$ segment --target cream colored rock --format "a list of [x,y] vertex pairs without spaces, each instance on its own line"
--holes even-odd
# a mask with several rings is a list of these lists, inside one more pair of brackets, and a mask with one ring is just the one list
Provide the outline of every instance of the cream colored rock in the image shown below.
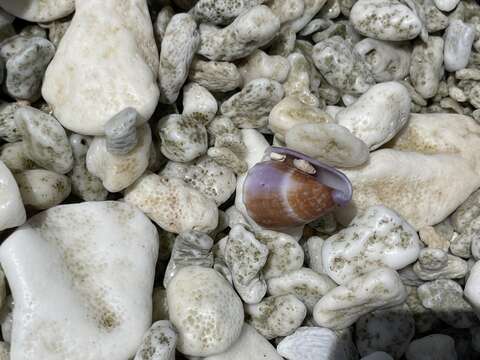
[[200,45],[200,37],[197,28],[197,24],[190,14],[180,13],[173,16],[168,24],[161,44],[160,55],[159,78],[159,84],[161,96],[160,99],[163,103],[171,104],[175,102],[184,83],[188,76],[189,68],[194,56]]
[[422,22],[413,9],[405,4],[395,0],[360,0],[353,5],[350,14],[350,21],[356,30],[364,36],[376,39],[391,41],[396,41],[409,40],[418,36],[422,29]]
[[170,161],[159,174],[168,177],[175,177],[182,180],[186,183],[199,191],[207,197],[215,201],[216,205],[220,205],[227,201],[234,192],[236,187],[236,178],[234,172],[229,168],[218,164],[209,157],[204,156],[189,164],[174,162]]
[[146,173],[127,189],[125,193],[125,201],[136,206],[150,217],[154,222],[167,231],[177,233],[193,230],[206,232],[216,229],[218,222],[218,210],[214,201],[209,199],[197,190],[189,186],[183,181],[179,179],[160,176],[150,173]]
[[269,6],[274,14],[278,17],[281,23],[282,24],[286,23],[290,21],[295,20],[299,18],[304,14],[305,8],[305,0],[270,0],[266,2]]
[[249,305],[245,305],[244,308],[248,323],[254,327],[262,335],[269,340],[281,336],[287,336],[294,332],[302,323],[307,313],[304,303],[295,296],[291,294],[267,297],[257,304]]
[[172,325],[169,321],[164,320],[156,322],[152,325],[145,335],[143,341],[138,350],[133,360],[175,360],[175,351],[177,335]]
[[307,307],[310,314],[319,299],[335,287],[336,285],[329,277],[323,274],[319,274],[308,268],[301,268],[301,269],[289,272],[277,277],[268,280],[267,282],[269,294],[275,296],[287,294],[293,294],[303,302]]
[[306,57],[300,53],[296,52],[289,55],[287,59],[290,65],[290,71],[284,85],[285,93],[286,97],[294,96],[303,103],[308,105],[317,106],[320,104],[318,97],[310,91],[315,80],[312,77],[312,72],[316,71],[314,65],[308,61]]
[[110,201],[57,206],[33,217],[23,226],[15,231],[0,247],[0,262],[8,280],[14,299],[11,358],[20,360],[47,359],[101,359],[124,360],[133,356],[151,322],[152,312],[152,292],[158,249],[158,235],[156,229],[146,216],[128,204]]
[[257,240],[253,234],[240,225],[235,225],[230,231],[224,247],[224,254],[225,262],[230,270],[232,276],[233,284],[243,301],[248,304],[255,304],[261,301],[265,295],[267,290],[267,285],[261,274],[261,270],[265,265],[269,252],[268,247]]
[[75,8],[75,0],[17,0],[13,1],[5,0],[0,1],[0,6],[9,13],[25,20],[32,22],[47,22],[62,18],[73,12]]
[[223,28],[219,28],[213,25],[204,23],[199,26],[201,44],[198,53],[203,56],[211,60],[217,60],[230,61],[242,58],[247,56],[260,47],[266,44],[272,40],[280,29],[280,21],[268,7],[261,5],[249,9],[240,15],[229,25]]
[[[465,201],[474,189],[478,188],[477,175],[480,170],[480,155],[475,150],[480,144],[480,127],[471,117],[453,114],[412,114],[407,126],[387,145],[395,150],[402,150],[403,154],[396,152],[381,150],[380,154],[374,153],[375,162],[380,165],[377,159],[383,161],[385,157],[397,157],[403,161],[408,157],[412,157],[411,161],[419,160],[418,166],[430,158],[430,171],[422,171],[422,178],[429,179],[429,191],[433,184],[441,193],[434,195],[441,201],[436,201],[436,206],[430,210],[425,209],[435,200],[431,198],[421,202],[416,195],[416,207],[417,217],[433,219],[429,222],[423,221],[421,225],[432,225],[438,223]],[[442,191],[452,182],[456,183],[455,192],[446,192]],[[395,207],[392,202],[391,207],[397,210],[406,217],[409,222],[416,226],[415,221],[411,221],[407,215],[401,211],[399,206]],[[417,181],[416,190],[420,190],[424,187]],[[388,191],[378,191],[384,193],[383,197],[389,199]],[[408,154],[407,152],[416,152],[424,155]],[[389,206],[390,200],[384,205]],[[428,217],[426,211],[431,211]],[[432,171],[437,166],[438,170]],[[396,169],[394,173],[400,173]]]
[[387,82],[378,84],[373,86],[354,103],[338,113],[335,118],[339,125],[343,126],[350,130],[354,135],[365,142],[371,150],[375,150],[393,138],[408,120],[410,113],[411,100],[407,89],[399,83],[395,82]]
[[150,148],[152,141],[151,131],[149,125],[145,124],[137,129],[138,142],[134,148],[127,154],[123,155],[115,155],[108,151],[105,137],[95,137],[88,150],[86,160],[86,165],[89,172],[102,180],[103,185],[109,192],[118,192],[125,189],[132,184],[144,173],[148,166]]
[[26,213],[18,186],[12,174],[2,161],[0,161],[0,230],[2,230],[18,226],[22,224],[26,221]]
[[239,67],[240,74],[242,75],[243,83],[247,84],[254,79],[265,78],[282,83],[286,80],[290,70],[290,64],[286,58],[277,55],[271,56],[260,50],[257,50],[245,59]]
[[73,152],[64,128],[60,124],[55,118],[41,111],[34,108],[25,106],[18,109],[15,113],[15,121],[18,128],[22,135],[25,155],[41,167],[63,174],[71,170],[73,166]]
[[282,359],[271,344],[251,326],[245,323],[239,338],[231,347],[224,352],[216,355],[208,356],[203,360],[243,360],[247,359],[252,360],[282,360]]
[[344,285],[339,286],[329,292],[319,300],[315,306],[313,313],[315,322],[321,326],[333,329],[342,329],[348,327],[358,320],[359,317],[374,310],[386,308],[403,303],[407,297],[407,292],[396,271],[388,268],[379,268],[359,277],[355,278]]
[[39,167],[26,155],[24,145],[22,141],[13,143],[6,143],[0,147],[0,159],[9,169],[12,173],[16,173],[32,169]]
[[267,280],[301,268],[304,261],[304,253],[300,244],[291,236],[287,234],[279,232],[267,230],[261,230],[256,232],[255,233],[255,238],[268,247],[269,252],[267,260],[262,270],[263,275]]
[[[448,154],[427,155],[411,152],[389,149],[383,149],[371,153],[369,161],[366,165],[352,170],[344,170],[344,172],[351,181],[353,186],[353,201],[346,207],[336,212],[341,222],[346,224],[354,217],[356,213],[376,204],[381,203],[396,211],[416,229],[429,225],[433,225],[440,222],[468,197],[468,195],[480,185],[480,180],[477,174],[467,161],[458,155]],[[451,188],[451,183],[455,183],[455,191],[444,191]]]
[[108,0],[99,2],[94,0],[77,1],[75,15],[57,50],[54,58],[47,69],[42,89],[42,94],[47,103],[52,106],[56,118],[68,129],[81,134],[92,135],[104,135],[104,124],[115,114],[127,107],[133,107],[139,112],[145,122],[150,118],[158,102],[159,90],[156,81],[158,71],[159,61],[150,18],[145,0],[124,1],[120,0]]
[[359,276],[381,267],[387,267],[398,270],[416,261],[420,252],[420,241],[414,228],[397,213],[386,207],[379,205],[370,207],[362,214],[353,219],[348,228],[342,230],[325,241],[322,248],[322,261],[325,273],[339,284],[345,284]]
[[206,126],[216,115],[218,108],[217,101],[213,95],[204,87],[193,82],[186,84],[183,88],[183,117],[190,118]]
[[329,165],[339,167],[353,167],[362,165],[368,160],[369,154],[368,146],[361,140],[355,136],[346,127],[333,123],[307,123],[296,125],[288,130],[285,137],[285,142],[287,147],[300,152],[317,159]]
[[72,147],[74,158],[74,165],[72,170],[69,174],[71,181],[72,189],[72,193],[86,201],[101,201],[106,199],[108,195],[108,191],[104,187],[101,179],[100,179],[89,172],[86,165],[86,157],[92,141],[90,137],[72,133],[69,139]]
[[203,357],[224,352],[240,337],[244,319],[243,309],[241,300],[225,279],[213,269],[192,266],[181,269],[171,281],[167,289],[167,297],[170,319],[178,332],[178,338],[177,349],[186,355]]
[[40,169],[35,170],[26,170],[15,175],[15,179],[17,182],[22,198],[24,205],[41,210],[49,208],[59,204],[65,200],[71,191],[71,183],[68,177],[51,171]]
[[277,138],[283,141],[285,140],[285,136],[289,129],[293,128],[295,125],[315,123],[330,123],[334,122],[333,118],[321,109],[304,103],[299,100],[295,97],[289,96],[277,103],[273,108],[269,115],[268,126],[274,133]]

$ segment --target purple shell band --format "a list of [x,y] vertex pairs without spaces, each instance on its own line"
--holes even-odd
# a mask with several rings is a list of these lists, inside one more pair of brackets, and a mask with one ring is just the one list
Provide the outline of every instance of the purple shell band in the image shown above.
[[340,206],[344,206],[348,204],[352,197],[352,186],[350,181],[345,174],[334,168],[304,154],[285,147],[276,147],[272,146],[265,151],[265,155],[269,156],[272,152],[291,156],[300,159],[308,161],[316,170],[316,174],[310,175],[317,178],[319,182],[333,189],[332,196],[334,201]]

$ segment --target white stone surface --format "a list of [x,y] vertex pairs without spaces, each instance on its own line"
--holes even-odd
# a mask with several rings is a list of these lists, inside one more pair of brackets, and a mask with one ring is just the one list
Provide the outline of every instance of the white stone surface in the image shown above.
[[158,102],[159,90],[156,82],[159,60],[146,0],[125,1],[121,0],[86,0],[78,1],[74,17],[56,52],[55,56],[46,71],[42,91],[43,97],[53,109],[55,117],[67,128],[77,133],[89,135],[104,135],[104,124],[115,114],[127,107],[134,107],[146,121],[150,118]]
[[19,189],[15,180],[12,174],[2,161],[0,161],[0,230],[2,230],[18,226],[22,224],[26,221],[26,214]]
[[141,212],[124,203],[108,201],[57,206],[35,216],[10,236],[0,247],[0,262],[9,282],[14,301],[11,358],[17,360],[50,359],[92,360],[99,359],[123,360],[133,356],[151,322],[152,299],[151,295],[158,249],[158,235],[155,227]]
[[333,329],[344,329],[356,322],[361,316],[375,310],[386,308],[403,303],[407,297],[407,292],[397,272],[388,268],[379,268],[352,280],[343,285],[336,287],[320,299],[315,306],[313,313],[315,321],[318,325]]
[[240,336],[243,324],[244,316],[242,302],[230,285],[221,275],[214,270],[195,266],[181,268],[170,282],[167,288],[167,297],[170,320],[178,331],[178,338],[177,349],[187,355],[204,357],[221,353],[227,350]]
[[343,284],[361,275],[381,267],[389,267],[395,270],[400,269],[416,261],[420,252],[420,241],[414,228],[397,213],[381,205],[369,207],[363,214],[358,215],[351,223],[349,227],[328,238],[322,246],[322,262],[325,273],[338,283]]
[[397,82],[385,82],[373,86],[354,103],[338,113],[336,116],[337,123],[347,128],[357,137],[365,142],[371,150],[375,150],[393,138],[397,133],[407,122],[410,114],[411,100],[408,91],[404,86]]
[[13,1],[7,0],[0,0],[0,6],[8,12],[15,16],[31,22],[45,22],[55,20],[66,16],[73,12],[75,8],[75,0],[17,0]]

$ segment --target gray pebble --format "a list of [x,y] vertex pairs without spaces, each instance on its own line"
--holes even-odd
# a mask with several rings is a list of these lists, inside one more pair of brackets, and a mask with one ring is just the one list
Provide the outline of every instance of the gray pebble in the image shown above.
[[124,155],[130,152],[136,145],[138,141],[137,137],[136,126],[140,122],[136,120],[140,116],[134,108],[129,107],[121,111],[112,117],[105,125],[105,134],[107,151],[116,155]]

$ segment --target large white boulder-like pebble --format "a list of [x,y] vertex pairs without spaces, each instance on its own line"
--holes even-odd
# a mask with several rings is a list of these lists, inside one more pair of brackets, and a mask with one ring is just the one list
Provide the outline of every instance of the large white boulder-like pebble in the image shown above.
[[335,288],[323,296],[317,303],[313,311],[314,318],[316,323],[321,326],[333,329],[341,329],[346,328],[356,322],[361,316],[378,309],[382,309],[401,304],[407,299],[407,292],[397,272],[388,268],[379,268]]
[[151,173],[147,173],[143,175],[125,191],[125,201],[136,206],[150,217],[154,222],[167,231],[177,233],[194,230],[207,232],[216,229],[218,222],[218,210],[214,201],[206,197],[202,193],[190,186],[180,179],[161,176]]
[[104,124],[115,114],[127,107],[133,107],[141,114],[143,123],[149,120],[158,102],[159,90],[156,81],[159,63],[158,52],[153,35],[153,31],[146,1],[138,0],[125,2],[121,0],[109,0],[98,2],[94,0],[78,1],[74,17],[56,52],[55,56],[46,71],[42,91],[43,97],[53,109],[55,117],[68,129],[80,134],[93,135],[104,135]]
[[322,246],[322,262],[325,273],[339,284],[343,284],[361,275],[380,267],[389,267],[395,270],[400,269],[416,261],[419,255],[421,244],[415,229],[396,212],[383,206],[382,205],[370,207],[363,213],[354,218],[349,227],[328,238]]
[[152,300],[151,296],[158,250],[158,235],[156,229],[146,216],[128,204],[110,201],[106,202],[88,202],[54,207],[31,218],[26,224],[15,231],[0,247],[0,262],[7,277],[14,301],[11,355],[12,359],[92,359],[105,358],[123,360],[133,356],[151,322]]
[[411,101],[410,96],[405,86],[397,82],[385,82],[373,86],[354,103],[338,113],[335,118],[338,124],[343,126],[350,130],[355,136],[364,141],[371,150],[375,150],[393,138],[397,133],[407,122],[410,114]]
[[[370,154],[370,158],[366,165],[355,169],[345,169],[344,172],[351,181],[353,186],[353,201],[346,207],[337,211],[340,221],[347,224],[357,212],[380,203],[396,211],[416,229],[436,224],[444,219],[480,185],[480,179],[468,162],[457,154],[436,154],[430,155],[391,149],[381,149]],[[444,191],[454,183],[456,191]]]
[[178,332],[177,350],[187,355],[204,357],[221,353],[227,350],[240,336],[243,327],[244,315],[242,302],[229,283],[215,270],[196,266],[181,268],[167,286],[167,297],[170,320]]
[[35,22],[46,22],[56,20],[66,16],[73,12],[75,8],[75,0],[17,0],[13,1],[5,0],[0,1],[0,6],[11,14],[28,21]]

